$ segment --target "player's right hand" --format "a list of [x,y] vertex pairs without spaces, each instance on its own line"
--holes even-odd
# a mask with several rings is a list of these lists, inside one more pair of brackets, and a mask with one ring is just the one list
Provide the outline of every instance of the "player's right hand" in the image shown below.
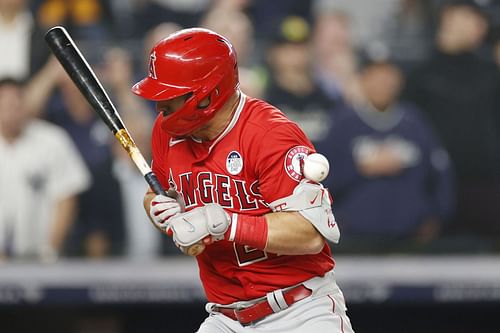
[[184,211],[183,205],[177,199],[162,195],[156,195],[151,201],[150,206],[149,215],[154,225],[166,233],[169,224],[170,219],[176,215]]
[[[197,255],[202,251],[205,245],[209,245],[216,241],[222,240],[231,223],[231,219],[221,206],[215,203],[211,203],[200,207],[195,208],[188,212],[174,216],[170,221],[169,227],[173,234],[173,239],[176,245],[180,248],[182,252],[192,255]],[[193,246],[201,247],[201,251],[191,251]]]

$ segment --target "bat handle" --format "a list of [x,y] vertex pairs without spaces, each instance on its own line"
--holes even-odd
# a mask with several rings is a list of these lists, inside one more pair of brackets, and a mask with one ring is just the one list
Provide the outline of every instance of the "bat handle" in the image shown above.
[[[177,192],[171,188],[167,193],[163,188],[155,174],[151,171],[144,175],[145,180],[150,186],[153,191],[157,194],[168,196],[173,198],[177,198]],[[196,256],[202,253],[205,249],[205,244],[201,241],[197,243],[190,246],[186,248],[182,248],[183,252],[191,256]]]
[[167,196],[167,194],[165,190],[163,188],[155,174],[152,172],[148,172],[148,173],[144,175],[144,177],[146,181],[150,186],[151,188],[156,194],[161,195]]

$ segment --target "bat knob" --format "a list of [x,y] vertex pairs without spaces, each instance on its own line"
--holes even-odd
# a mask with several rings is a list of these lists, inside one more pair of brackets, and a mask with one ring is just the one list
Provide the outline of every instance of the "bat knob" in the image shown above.
[[191,256],[197,256],[202,253],[205,249],[206,246],[200,241],[201,242],[192,245],[186,249],[186,253]]

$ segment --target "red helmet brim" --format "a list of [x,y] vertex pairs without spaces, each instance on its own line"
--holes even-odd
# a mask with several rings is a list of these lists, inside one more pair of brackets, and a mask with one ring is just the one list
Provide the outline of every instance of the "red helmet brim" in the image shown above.
[[137,95],[149,100],[154,101],[158,101],[167,100],[184,95],[188,93],[193,91],[193,87],[178,86],[166,84],[159,81],[150,77],[146,77],[146,78],[135,84],[132,88],[132,92]]

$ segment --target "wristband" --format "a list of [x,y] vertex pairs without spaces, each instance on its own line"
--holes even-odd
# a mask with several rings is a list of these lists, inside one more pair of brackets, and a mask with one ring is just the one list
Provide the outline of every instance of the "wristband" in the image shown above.
[[256,216],[242,215],[234,213],[232,216],[231,228],[226,233],[226,239],[227,239],[241,245],[246,245],[260,250],[264,250],[267,244],[268,228],[267,221],[265,216]]

